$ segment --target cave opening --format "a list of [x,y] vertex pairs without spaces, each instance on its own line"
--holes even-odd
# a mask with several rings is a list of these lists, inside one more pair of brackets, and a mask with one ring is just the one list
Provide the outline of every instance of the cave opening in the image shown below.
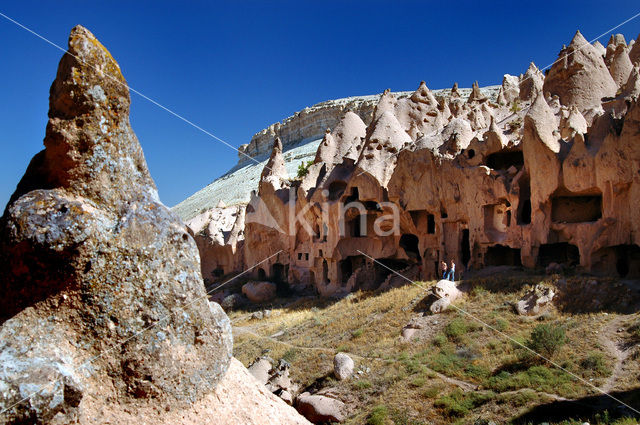
[[367,214],[359,214],[347,221],[346,226],[345,232],[346,236],[351,237],[365,237],[367,233]]
[[486,157],[486,166],[492,169],[497,170],[506,170],[513,166],[519,169],[524,165],[524,157],[522,151],[500,151],[491,154]]
[[329,200],[333,201],[337,200],[341,197],[345,190],[347,186],[347,183],[343,181],[338,180],[331,182],[328,188],[329,192]]
[[325,283],[330,283],[330,281],[328,277],[328,264],[326,260],[327,259],[323,259],[322,266],[322,282]]
[[404,249],[404,250],[410,258],[420,259],[419,246],[419,240],[417,236],[413,234],[403,234],[400,239],[399,246]]
[[517,212],[516,221],[518,225],[527,225],[531,223],[531,215],[532,213],[530,196],[531,198],[530,179],[529,174],[524,174],[518,179],[519,196],[518,207]]
[[553,262],[561,264],[567,264],[571,266],[580,264],[580,259],[579,250],[577,246],[564,242],[558,243],[544,244],[539,247],[538,258],[538,265],[544,267],[548,266],[549,264]]
[[349,196],[345,198],[344,203],[347,204],[354,202],[359,200],[359,192],[358,187],[355,187],[355,186],[351,188],[351,193]]
[[502,245],[493,245],[488,248],[484,258],[484,262],[485,266],[521,266],[521,250]]
[[264,269],[262,268],[258,268],[258,280],[262,281],[266,280],[266,273]]
[[640,247],[637,245],[623,244],[614,246],[602,248],[595,252],[592,256],[592,271],[599,273],[613,275],[623,278],[633,277],[634,278],[640,277]]
[[427,217],[427,233],[430,234],[435,234],[435,218],[434,214],[428,214]]
[[470,244],[470,240],[469,229],[463,229],[462,232],[461,249],[462,261],[462,265],[466,267],[469,262],[471,258]]
[[555,196],[551,198],[552,206],[552,221],[558,223],[570,223],[595,222],[602,217],[602,194],[597,195],[585,196]]
[[349,256],[339,262],[340,281],[342,284],[342,286],[345,286],[349,279],[353,274],[354,272],[365,264],[365,257],[361,255],[357,256]]

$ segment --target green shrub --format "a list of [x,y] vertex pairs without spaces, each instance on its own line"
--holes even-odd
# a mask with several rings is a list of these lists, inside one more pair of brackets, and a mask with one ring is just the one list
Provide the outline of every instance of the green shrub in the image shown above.
[[445,335],[451,340],[457,341],[462,336],[468,332],[469,328],[466,322],[461,318],[456,318],[447,324],[444,330]]
[[300,163],[297,172],[297,178],[301,179],[307,175],[309,171],[309,167],[314,163],[311,159],[310,161],[309,161],[305,163],[304,161]]
[[447,342],[447,338],[446,336],[442,334],[439,334],[435,336],[432,342],[434,343],[432,344],[438,347],[442,347],[445,346]]
[[388,408],[384,405],[378,405],[373,408],[367,420],[367,425],[384,425],[386,419],[389,413]]
[[372,385],[370,381],[365,379],[361,379],[361,380],[356,381],[353,385],[356,389],[361,390],[367,389],[372,387]]
[[529,339],[526,344],[528,348],[548,359],[552,357],[566,342],[566,333],[564,328],[560,326],[547,324],[538,324],[533,330]]
[[364,330],[360,328],[351,332],[351,334],[353,338],[357,338],[363,335]]
[[503,332],[508,328],[509,324],[510,323],[506,320],[502,318],[498,318],[495,322],[495,328],[499,331]]
[[609,375],[611,371],[607,365],[604,357],[602,353],[596,352],[590,352],[588,356],[581,360],[580,365],[583,370],[592,372],[593,375],[598,376],[605,376]]
[[294,361],[294,360],[297,356],[298,353],[296,349],[294,348],[292,348],[288,350],[283,354],[282,359],[290,363]]
[[496,395],[492,391],[484,392],[471,392],[465,393],[458,389],[457,389],[447,395],[439,398],[434,404],[435,406],[440,408],[449,416],[464,416],[470,412],[471,410],[484,404],[493,399]]
[[444,386],[440,384],[435,384],[437,385],[431,386],[429,387],[422,392],[422,395],[427,398],[433,398],[440,394],[443,390]]

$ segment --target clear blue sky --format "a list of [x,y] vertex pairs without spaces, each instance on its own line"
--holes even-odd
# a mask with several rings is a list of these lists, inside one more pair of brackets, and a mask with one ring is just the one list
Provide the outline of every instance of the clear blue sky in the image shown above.
[[[69,31],[76,24],[87,26],[116,57],[130,85],[235,146],[248,142],[255,132],[311,104],[334,98],[379,93],[385,89],[414,90],[423,79],[431,89],[449,87],[455,82],[468,87],[477,79],[481,85],[500,84],[504,73],[518,74],[525,71],[530,60],[542,67],[554,61],[563,43],[568,44],[577,28],[590,40],[640,11],[638,0],[609,2],[597,1],[530,2],[448,1],[276,1],[180,2],[150,1],[20,1],[0,3],[1,11],[65,48]],[[61,52],[0,17],[0,179],[0,204],[5,205],[32,156],[41,149],[47,117],[49,87],[54,78]],[[132,93],[131,120],[164,203],[170,207],[206,185],[237,163],[237,153]],[[624,34],[628,40],[640,34],[640,16],[616,31]],[[600,40],[606,45],[608,35]]]

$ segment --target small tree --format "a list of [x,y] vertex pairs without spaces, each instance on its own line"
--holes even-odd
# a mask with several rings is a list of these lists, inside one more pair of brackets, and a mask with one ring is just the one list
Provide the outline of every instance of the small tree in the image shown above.
[[548,359],[552,357],[558,350],[562,346],[566,343],[566,336],[565,329],[561,326],[545,324],[540,324],[534,328],[528,341],[527,342],[527,347]]

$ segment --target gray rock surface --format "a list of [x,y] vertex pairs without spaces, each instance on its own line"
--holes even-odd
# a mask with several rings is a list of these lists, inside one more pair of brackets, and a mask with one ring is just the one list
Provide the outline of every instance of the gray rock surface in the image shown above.
[[208,302],[201,276],[197,247],[178,216],[160,203],[139,144],[129,124],[129,92],[119,67],[110,54],[89,31],[80,26],[73,28],[69,40],[69,53],[62,58],[51,91],[49,117],[43,151],[34,157],[0,220],[0,319],[2,323],[0,330],[0,411],[0,423],[44,422],[61,423],[85,423],[92,413],[107,405],[131,403],[130,410],[159,399],[168,405],[187,406],[211,392],[227,370],[231,358],[232,340],[230,322],[218,304]]

